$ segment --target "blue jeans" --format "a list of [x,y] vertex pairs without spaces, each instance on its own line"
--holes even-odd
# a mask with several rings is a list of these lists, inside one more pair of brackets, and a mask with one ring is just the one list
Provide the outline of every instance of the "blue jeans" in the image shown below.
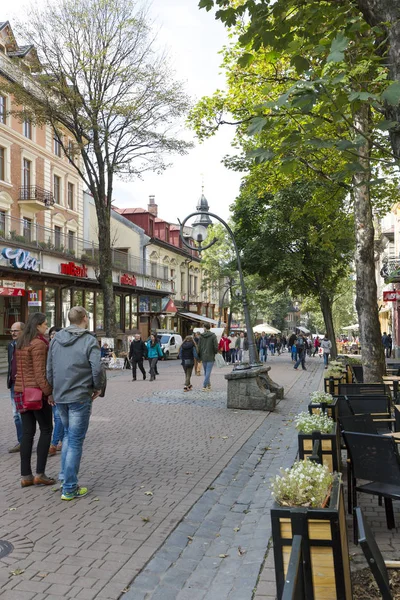
[[14,399],[14,385],[13,383],[10,389],[11,399],[12,410],[13,412],[13,417],[16,429],[18,443],[21,443],[22,437],[22,422],[20,413],[17,411]]
[[55,446],[60,442],[62,442],[64,435],[64,429],[59,413],[58,407],[55,405],[52,407],[54,423],[53,434],[51,444]]
[[325,366],[328,366],[329,358],[329,353],[325,353],[324,351],[323,355],[324,363]]
[[270,343],[270,349],[271,355],[274,355],[275,353],[275,345],[274,343]]
[[306,367],[305,366],[305,358],[306,354],[304,350],[302,350],[297,352],[298,357],[294,367],[296,370],[300,364],[301,363],[303,371]]
[[267,360],[267,348],[261,348],[260,346],[259,357],[259,358],[261,362],[266,362]]
[[204,362],[203,360],[203,364],[205,379],[204,377],[203,387],[205,388],[211,385],[210,382],[210,378],[212,369],[214,365],[214,361],[210,361]]
[[78,476],[82,452],[83,444],[89,424],[92,406],[91,397],[86,400],[73,403],[59,404],[57,405],[64,429],[64,436],[61,457],[61,470],[59,476],[60,481],[63,483],[63,493],[68,494],[72,493],[78,488]]

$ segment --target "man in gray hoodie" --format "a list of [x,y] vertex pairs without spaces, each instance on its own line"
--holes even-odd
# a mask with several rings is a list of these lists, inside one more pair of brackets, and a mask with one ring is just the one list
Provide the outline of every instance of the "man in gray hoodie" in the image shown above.
[[61,458],[61,469],[59,478],[62,483],[62,500],[71,500],[85,496],[88,492],[88,488],[78,487],[78,476],[84,440],[89,424],[92,402],[99,394],[105,383],[105,375],[101,365],[99,346],[95,337],[87,330],[89,319],[85,308],[77,306],[69,310],[68,317],[71,325],[65,329],[57,332],[50,345],[47,366],[47,378],[53,389],[53,397],[58,409],[65,430]]

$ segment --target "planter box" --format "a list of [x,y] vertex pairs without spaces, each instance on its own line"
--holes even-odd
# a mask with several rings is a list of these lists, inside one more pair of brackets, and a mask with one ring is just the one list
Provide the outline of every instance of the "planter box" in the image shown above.
[[332,376],[324,378],[324,391],[334,396],[339,396],[339,385],[347,383],[347,373],[345,372],[340,376],[334,377]]
[[299,455],[300,460],[312,455],[313,451],[313,441],[316,439],[321,439],[322,459],[323,464],[327,466],[331,472],[339,472],[341,467],[340,432],[339,427],[336,422],[334,428],[331,433],[323,433],[316,431],[310,434],[298,433]]
[[343,493],[340,475],[336,475],[334,482],[328,507],[323,509],[280,507],[276,502],[271,511],[272,531],[274,552],[277,593],[278,600],[281,600],[286,574],[290,557],[293,535],[302,535],[302,563],[304,588],[305,592],[304,597],[308,600],[352,600],[352,594],[348,545]]
[[314,403],[310,402],[308,406],[309,413],[312,414],[316,412],[316,409],[319,409],[330,417],[336,422],[337,420],[337,414],[338,410],[337,403],[337,398],[335,398],[331,404],[323,403]]

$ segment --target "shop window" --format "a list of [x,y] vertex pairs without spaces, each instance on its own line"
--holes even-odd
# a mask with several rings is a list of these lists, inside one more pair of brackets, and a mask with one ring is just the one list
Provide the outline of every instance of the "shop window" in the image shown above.
[[130,296],[125,296],[125,330],[126,330],[130,329],[131,315],[131,309]]
[[96,295],[96,319],[95,317],[96,325],[96,330],[104,330],[104,302],[103,293],[101,292],[97,292]]
[[123,296],[117,295],[114,296],[115,310],[115,316],[116,328],[120,330],[122,329],[121,313],[122,297]]
[[6,101],[6,97],[2,95],[0,95],[0,123],[5,124],[6,124],[6,105],[7,107]]
[[28,218],[24,217],[23,220],[23,234],[24,238],[27,242],[31,242],[32,240],[32,220]]
[[133,329],[137,329],[138,325],[137,319],[138,301],[137,297],[135,296],[131,296],[131,321],[130,328]]
[[25,119],[23,123],[23,135],[29,139],[32,139],[32,124],[30,120],[29,119]]
[[0,180],[5,181],[5,165],[6,155],[6,151],[4,147],[0,147]]
[[68,182],[67,189],[67,194],[68,208],[72,210],[74,209],[74,186],[72,183]]
[[73,306],[83,306],[83,290],[74,290],[73,293]]
[[61,179],[59,176],[55,175],[53,177],[53,191],[54,199],[55,203],[60,204],[61,204]]
[[10,297],[0,296],[0,335],[9,335],[11,326],[17,322],[23,321],[22,314],[22,297]]
[[31,285],[27,290],[28,302],[28,314],[30,315],[34,313],[42,311],[42,300],[43,292],[42,287]]
[[54,288],[50,288],[46,287],[45,290],[45,312],[47,320],[48,326],[51,327],[55,325],[55,318],[56,296],[56,291]]
[[88,313],[89,317],[89,329],[90,331],[94,331],[94,292],[85,291],[85,305],[84,303],[85,308]]
[[55,226],[54,229],[54,234],[55,248],[57,249],[61,249],[62,243],[62,228],[58,226]]
[[71,308],[71,290],[69,289],[63,289],[62,292],[62,327],[66,327],[69,326],[68,313]]

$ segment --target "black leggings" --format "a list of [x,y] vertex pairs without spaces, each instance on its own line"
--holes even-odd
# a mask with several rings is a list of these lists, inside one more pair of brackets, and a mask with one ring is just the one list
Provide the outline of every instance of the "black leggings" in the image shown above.
[[31,462],[31,458],[34,438],[36,430],[36,423],[39,423],[40,433],[37,448],[37,462],[36,473],[41,474],[45,473],[46,464],[50,445],[53,426],[52,421],[52,407],[48,404],[47,398],[43,400],[43,406],[41,410],[37,411],[27,411],[21,414],[23,432],[20,451],[21,461],[21,477],[28,477],[32,475]]

